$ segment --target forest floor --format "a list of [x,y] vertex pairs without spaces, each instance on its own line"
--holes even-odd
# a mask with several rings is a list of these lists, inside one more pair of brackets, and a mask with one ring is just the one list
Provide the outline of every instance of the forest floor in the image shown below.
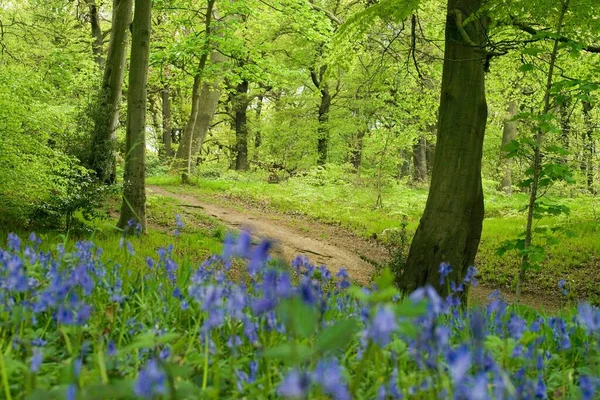
[[[158,186],[148,186],[149,194],[175,199],[183,215],[190,209],[199,209],[208,216],[215,218],[232,230],[248,229],[256,239],[268,238],[274,241],[276,255],[289,262],[298,255],[306,255],[314,264],[325,264],[334,274],[343,266],[357,283],[368,284],[376,269],[375,265],[384,265],[389,259],[389,254],[383,246],[374,240],[369,240],[358,236],[347,229],[339,226],[322,222],[304,215],[292,215],[288,213],[279,213],[263,209],[254,204],[224,196],[207,196],[200,199],[193,195]],[[554,296],[543,296],[524,293],[521,298],[520,303],[540,311],[556,312],[560,307],[560,300]],[[471,289],[471,301],[476,304],[485,304],[489,296],[495,288],[479,285]],[[514,299],[511,293],[502,294],[511,303]]]

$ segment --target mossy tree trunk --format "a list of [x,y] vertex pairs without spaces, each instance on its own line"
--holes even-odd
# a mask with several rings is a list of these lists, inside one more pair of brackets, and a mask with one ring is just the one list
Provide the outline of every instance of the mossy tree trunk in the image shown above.
[[[517,122],[512,119],[517,115],[518,111],[517,103],[514,101],[510,101],[507,115],[503,125],[503,135],[501,144],[502,148],[512,141],[516,139],[517,133]],[[502,191],[508,195],[512,195],[512,160],[503,155],[504,150],[501,150],[500,161],[500,166],[499,166],[501,178],[498,190]]]
[[410,292],[419,287],[429,284],[443,294],[447,293],[445,285],[440,285],[439,265],[443,262],[451,263],[453,270],[449,278],[454,281],[463,279],[468,267],[473,264],[480,240],[484,210],[481,176],[481,161],[487,114],[484,72],[486,32],[485,22],[477,17],[465,25],[461,23],[480,9],[483,0],[448,0],[445,40],[445,49],[436,154],[432,174],[430,189],[425,210],[413,239],[404,270],[397,278],[397,284],[405,292]]
[[312,81],[319,91],[320,95],[320,102],[318,110],[318,122],[319,122],[317,130],[317,164],[321,166],[325,165],[328,157],[329,137],[329,114],[331,106],[332,97],[328,86],[324,79],[327,69],[327,65],[322,65],[318,72],[313,69],[310,71]]
[[122,229],[126,229],[130,220],[140,224],[144,233],[146,229],[145,161],[146,140],[145,136],[146,124],[147,90],[151,20],[151,0],[135,0],[135,12],[133,24],[131,56],[127,102],[128,108],[126,142],[125,165],[123,189],[123,199],[118,227]]
[[116,182],[116,133],[119,121],[119,112],[122,95],[122,87],[126,58],[127,33],[131,19],[132,0],[113,0],[113,17],[111,34],[102,84],[98,97],[96,108],[92,110],[94,123],[89,164],[90,169],[94,170],[98,181],[107,184],[112,184]]
[[165,85],[161,91],[162,103],[162,134],[163,150],[162,154],[168,158],[173,157],[172,142],[172,123],[171,100],[171,90],[169,85]]
[[249,165],[248,160],[248,137],[247,114],[247,110],[249,103],[248,98],[249,84],[248,80],[244,80],[236,86],[236,91],[232,99],[232,104],[234,119],[234,124],[236,136],[235,153],[235,170],[248,170]]

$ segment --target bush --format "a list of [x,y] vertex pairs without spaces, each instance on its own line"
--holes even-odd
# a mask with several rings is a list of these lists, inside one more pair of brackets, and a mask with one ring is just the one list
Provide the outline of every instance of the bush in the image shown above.
[[[392,284],[393,276],[385,270],[376,282],[377,291],[352,286],[343,269],[334,278],[326,268],[313,266],[304,258],[295,259],[290,269],[270,261],[267,242],[252,246],[249,234],[243,232],[237,240],[227,237],[222,255],[211,257],[192,272],[190,266],[176,258],[177,244],[159,249],[157,259],[138,260],[133,243],[121,241],[121,256],[108,258],[90,242],[79,242],[70,254],[62,245],[50,253],[42,251],[40,240],[33,234],[23,243],[16,235],[9,235],[7,248],[0,251],[0,307],[3,336],[12,343],[0,360],[4,396],[39,398],[98,398],[98,394],[110,399],[151,398],[264,398],[278,396],[285,398],[440,398],[473,399],[593,398],[599,386],[600,310],[585,304],[556,318],[508,306],[500,297],[494,296],[486,308],[462,308],[453,296],[442,300],[432,288],[421,288],[403,301]],[[453,291],[455,295],[473,281],[474,269]],[[230,278],[237,274],[239,282]]]

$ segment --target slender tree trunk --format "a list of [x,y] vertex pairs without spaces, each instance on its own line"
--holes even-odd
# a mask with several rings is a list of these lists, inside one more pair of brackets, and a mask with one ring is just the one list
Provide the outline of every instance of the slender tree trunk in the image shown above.
[[448,279],[456,281],[462,280],[468,267],[473,264],[480,239],[484,210],[481,170],[482,151],[487,117],[484,70],[486,31],[486,21],[478,17],[463,26],[462,22],[480,9],[483,0],[448,0],[445,40],[445,50],[436,155],[433,168],[430,188],[425,210],[412,242],[403,273],[397,277],[397,283],[404,292],[410,292],[429,283],[443,295],[447,293],[446,285],[440,285],[439,265],[443,262],[451,263],[453,270]]
[[[509,104],[507,116],[504,122],[503,127],[502,148],[512,141],[516,139],[517,133],[517,121],[511,120],[517,115],[518,111],[517,103],[512,100]],[[500,184],[498,190],[502,191],[508,195],[512,195],[512,160],[504,156],[504,150],[501,150],[500,161],[499,167],[501,176]]]
[[145,135],[146,125],[147,89],[151,20],[151,0],[135,0],[135,14],[133,23],[131,57],[127,102],[128,108],[126,143],[126,152],[123,191],[123,199],[118,227],[122,229],[126,229],[130,220],[140,224],[144,233],[146,229],[145,161],[146,140]]
[[[255,131],[254,138],[254,149],[258,150],[262,144],[261,119],[264,98],[263,94],[258,97],[258,101],[256,111],[256,118],[257,122],[256,125],[257,127]],[[257,159],[259,151],[255,151],[255,155],[254,158]]]
[[317,163],[322,166],[326,164],[328,157],[329,135],[329,114],[331,103],[331,96],[327,85],[325,84],[320,90],[321,96],[321,100],[318,112],[318,119],[319,123],[318,128],[318,135],[317,144],[318,158]]
[[400,161],[398,165],[398,178],[399,180],[410,175],[411,161],[411,152],[405,149],[404,149],[400,151]]
[[100,24],[100,20],[98,12],[98,8],[95,0],[87,0],[89,10],[89,14],[91,31],[92,36],[94,40],[92,43],[92,51],[95,57],[96,64],[97,64],[100,71],[104,68],[103,49],[103,44],[104,40],[103,35]]
[[329,135],[329,113],[331,105],[331,95],[327,83],[323,81],[328,67],[327,65],[322,65],[318,72],[314,69],[310,70],[312,81],[320,93],[320,102],[318,110],[318,123],[319,121],[317,132],[317,164],[321,166],[325,165],[328,157]]
[[353,148],[351,150],[350,157],[350,161],[355,171],[358,171],[362,163],[363,146],[364,142],[364,137],[366,133],[366,128],[364,129],[358,129],[356,136],[356,141]]
[[162,103],[162,112],[163,132],[162,139],[164,151],[164,155],[168,158],[171,158],[173,156],[172,143],[172,124],[171,101],[171,92],[170,88],[167,84],[161,91]]
[[202,79],[205,67],[208,60],[208,56],[211,43],[210,37],[212,33],[212,22],[215,0],[208,0],[205,18],[205,36],[204,51],[200,59],[196,76],[194,78],[194,83],[192,93],[192,107],[189,118],[183,131],[182,137],[175,157],[179,160],[176,165],[181,171],[182,183],[188,183],[192,167],[192,152],[194,133],[196,122],[199,112],[201,92]]
[[[521,268],[518,278],[516,290],[516,294],[517,302],[520,297],[522,285],[527,270],[530,266],[528,253],[525,251],[531,247],[533,234],[533,224],[536,205],[538,199],[538,192],[543,161],[542,156],[542,146],[544,137],[544,133],[539,126],[535,138],[534,156],[532,169],[533,169],[532,181],[530,187],[530,192],[526,228],[524,242],[524,249]],[[551,110],[551,95],[554,73],[559,47],[559,41],[555,40],[552,52],[550,56],[549,67],[544,95],[544,106],[541,115],[546,116]],[[557,27],[557,31],[556,36],[559,37],[562,31],[564,20],[570,0],[561,0],[562,6]]]
[[248,148],[247,144],[248,140],[247,114],[248,102],[248,97],[249,84],[247,80],[243,80],[236,88],[236,94],[233,99],[234,122],[236,135],[235,155],[235,170],[247,170],[249,166],[248,161]]
[[424,184],[427,180],[427,143],[426,138],[422,136],[418,138],[417,143],[413,145],[413,178],[413,182],[417,184]]
[[590,102],[583,102],[583,110],[586,129],[584,140],[584,147],[586,170],[586,175],[587,189],[591,194],[595,194],[594,181],[594,167],[595,145],[594,136],[593,138],[594,128],[590,113],[591,113],[593,106]]
[[93,111],[94,127],[92,136],[90,166],[96,173],[96,177],[101,183],[111,184],[116,181],[116,133],[119,121],[119,112],[122,94],[122,87],[126,58],[126,46],[128,29],[131,19],[132,0],[113,0],[113,12],[112,29],[107,59],[104,71],[103,80],[98,99],[97,108]]

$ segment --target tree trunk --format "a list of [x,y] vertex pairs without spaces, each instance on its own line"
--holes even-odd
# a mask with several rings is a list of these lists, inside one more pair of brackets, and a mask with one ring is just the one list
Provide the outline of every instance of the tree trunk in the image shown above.
[[100,21],[98,12],[98,8],[95,0],[87,0],[89,10],[89,14],[91,31],[92,36],[94,40],[92,43],[92,51],[95,57],[95,60],[98,66],[99,70],[102,70],[104,66],[103,51],[103,44],[104,40],[102,31],[100,25]]
[[93,129],[89,167],[96,172],[97,181],[107,184],[113,184],[116,180],[116,135],[119,119],[119,112],[122,94],[122,87],[126,58],[126,45],[128,28],[131,20],[132,0],[113,0],[113,12],[112,29],[107,58],[103,76],[103,80],[98,99],[97,107],[93,112],[94,125]]
[[[256,125],[257,127],[254,136],[254,148],[256,150],[260,147],[262,143],[261,126],[261,117],[264,99],[264,95],[259,95],[258,99],[256,111],[256,118],[257,122]],[[256,160],[259,152],[255,151],[255,155],[254,157]]]
[[591,194],[595,194],[594,181],[594,168],[595,144],[593,135],[594,131],[594,127],[590,113],[594,106],[588,102],[583,102],[583,110],[586,129],[584,140],[584,147],[586,170],[586,175],[587,189]]
[[413,155],[412,153],[413,161],[413,182],[417,184],[424,184],[427,180],[427,142],[425,137],[421,136],[413,147]]
[[[191,155],[192,157],[201,151],[204,142],[211,125],[218,106],[220,97],[222,93],[220,88],[221,82],[221,77],[217,77],[212,83],[204,83],[199,100],[197,117],[194,127],[192,143],[192,150]],[[216,65],[226,61],[226,57],[215,51],[211,55],[211,64]]]
[[205,67],[208,60],[209,49],[211,48],[210,38],[212,31],[212,19],[215,0],[208,0],[207,8],[205,16],[205,36],[204,51],[200,59],[197,72],[194,81],[192,93],[192,107],[189,118],[184,129],[176,155],[178,162],[176,166],[181,172],[182,183],[188,183],[192,167],[192,152],[194,133],[197,118],[198,118],[200,104],[202,79]]
[[310,69],[311,78],[314,84],[320,93],[320,102],[318,110],[318,123],[319,121],[317,132],[317,164],[321,166],[326,164],[328,156],[329,134],[329,114],[331,103],[331,95],[327,83],[323,82],[328,66],[324,65],[320,67],[318,74],[315,69]]
[[355,171],[358,171],[362,163],[362,157],[363,149],[364,137],[366,133],[366,129],[359,129],[356,135],[356,142],[351,150],[350,161]]
[[328,156],[329,136],[329,114],[331,103],[331,96],[328,88],[326,84],[320,89],[321,97],[318,113],[318,119],[319,123],[318,128],[318,137],[317,146],[318,156],[317,163],[322,166],[326,164]]
[[172,142],[172,125],[171,102],[171,92],[170,88],[167,84],[161,91],[162,101],[162,113],[163,131],[162,140],[163,144],[164,154],[167,158],[173,157]]
[[236,135],[235,156],[235,170],[247,170],[249,166],[248,161],[248,147],[247,145],[248,139],[247,116],[249,83],[246,79],[236,86],[236,94],[233,99],[234,122]]
[[518,111],[517,103],[514,100],[509,103],[508,113],[503,125],[503,135],[501,144],[502,148],[500,158],[500,163],[499,167],[501,175],[500,185],[497,190],[502,191],[508,195],[512,195],[512,159],[504,157],[504,151],[503,149],[507,144],[516,139],[517,133],[517,121],[511,120],[517,115]]
[[480,239],[484,210],[481,176],[481,161],[487,114],[484,71],[486,31],[484,21],[477,17],[463,27],[462,23],[481,7],[483,0],[448,0],[448,9],[445,37],[445,51],[436,154],[432,173],[431,184],[425,210],[412,242],[403,273],[397,277],[397,284],[405,292],[410,292],[429,283],[443,295],[447,294],[446,285],[440,285],[439,265],[443,262],[451,263],[453,270],[448,279],[462,281],[468,267],[473,264]]
[[133,24],[131,56],[127,102],[128,108],[126,143],[126,152],[123,191],[123,200],[118,227],[125,230],[128,226],[128,222],[132,220],[141,225],[142,231],[146,231],[145,158],[146,142],[145,135],[146,123],[147,89],[151,20],[151,0],[135,0],[135,12]]

